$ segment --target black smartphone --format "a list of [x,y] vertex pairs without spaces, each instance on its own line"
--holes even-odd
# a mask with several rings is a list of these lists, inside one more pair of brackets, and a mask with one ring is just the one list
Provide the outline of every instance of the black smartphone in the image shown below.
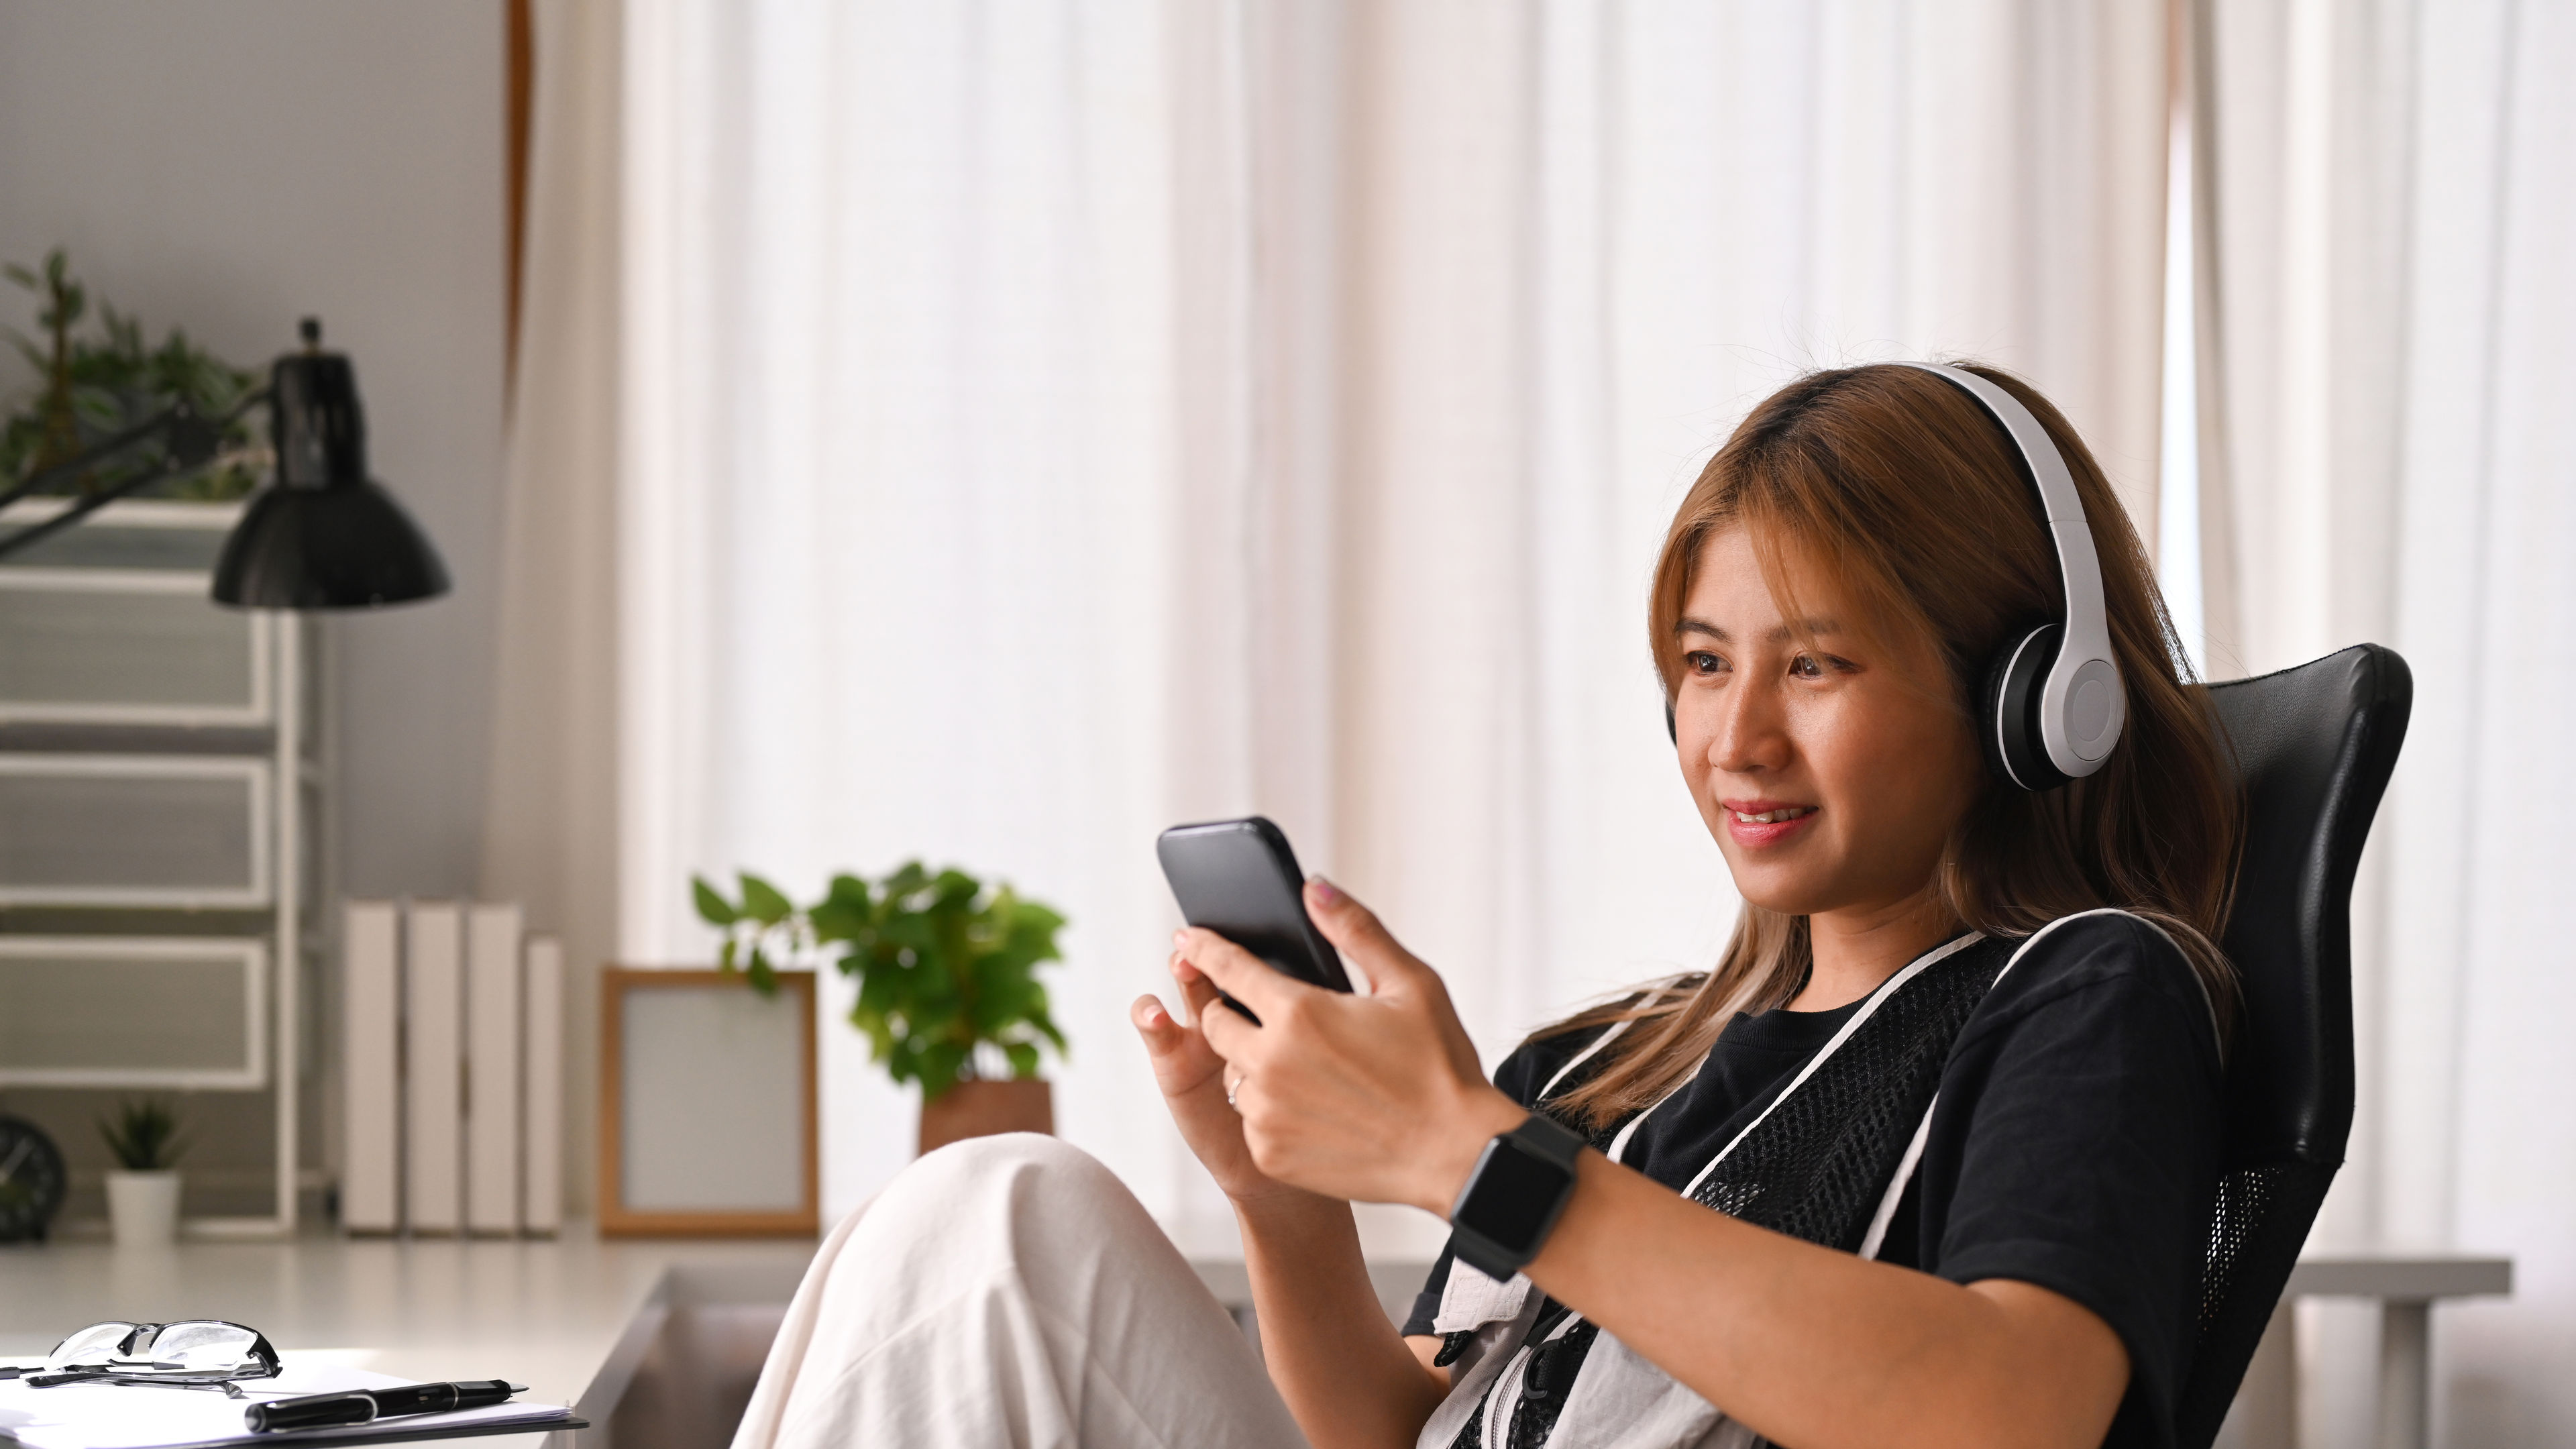
[[[1285,834],[1269,819],[1255,816],[1242,819],[1175,826],[1159,835],[1156,852],[1182,914],[1191,926],[1215,931],[1288,976],[1318,987],[1347,992],[1353,987],[1336,951],[1308,917],[1302,901],[1303,876]],[[1228,996],[1224,1003],[1257,1023],[1258,1017]]]

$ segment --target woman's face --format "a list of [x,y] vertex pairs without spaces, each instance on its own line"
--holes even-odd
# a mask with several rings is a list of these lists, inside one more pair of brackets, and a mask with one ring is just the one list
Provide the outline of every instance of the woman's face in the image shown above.
[[1945,668],[1928,642],[1898,645],[1905,631],[1886,628],[1793,548],[1787,556],[1789,592],[1809,615],[1795,631],[1774,601],[1744,528],[1728,526],[1705,543],[1674,642],[1683,657],[1675,706],[1680,766],[1745,900],[1780,913],[1807,915],[1902,906],[1927,888],[1947,840],[1982,786],[1982,768],[1970,722],[1959,706]]

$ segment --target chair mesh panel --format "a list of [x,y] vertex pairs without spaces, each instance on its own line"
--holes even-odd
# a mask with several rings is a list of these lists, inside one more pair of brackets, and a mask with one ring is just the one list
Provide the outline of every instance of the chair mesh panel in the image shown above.
[[2223,1177],[2218,1187],[2204,1265],[2198,1320],[2201,1335],[2212,1333],[2224,1319],[2225,1310],[2238,1283],[2239,1269],[2247,1248],[2253,1243],[2267,1215],[2283,1169],[2277,1166],[2259,1166],[2235,1170]]
[[2184,1449],[2205,1449],[2215,1438],[2279,1299],[2336,1169],[2298,1161],[2245,1165],[2230,1170],[2221,1178],[2203,1270],[2197,1341],[2176,1411],[2176,1443]]

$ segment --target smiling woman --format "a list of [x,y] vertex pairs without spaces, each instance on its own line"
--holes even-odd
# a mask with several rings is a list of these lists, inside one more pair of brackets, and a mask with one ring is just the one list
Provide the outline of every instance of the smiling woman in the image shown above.
[[[1238,1216],[1264,1349],[1255,1360],[1132,1197],[1086,1156],[1045,1139],[998,1138],[928,1156],[826,1242],[763,1376],[739,1449],[874,1442],[1747,1449],[1752,1445],[2171,1446],[2218,1163],[2228,967],[2215,948],[2238,820],[2209,713],[2184,683],[2137,539],[2090,458],[2053,408],[2013,378],[1888,366],[1813,374],[1757,408],[1699,479],[1669,531],[1649,610],[1681,774],[1747,905],[1713,970],[1659,982],[1537,1034],[1486,1079],[1441,978],[1360,904],[1318,876],[1304,890],[1307,915],[1373,988],[1365,996],[1315,989],[1205,929],[1179,932],[1169,966],[1187,1012],[1141,997],[1130,1011],[1171,1116]],[[1377,1310],[1349,1203],[1403,1202],[1449,1218],[1454,1236],[1401,1329]],[[2030,731],[1987,716],[2037,678],[2085,728],[2038,736],[2096,743],[2087,776],[2034,792],[2008,760]],[[2052,547],[2044,517],[2088,533],[2101,578],[2096,612],[2082,543]],[[2110,678],[2124,701],[2057,687],[2067,677]]]
[[[1487,1419],[1507,1419],[1491,1443],[1740,1443],[1753,1432],[1798,1442],[2170,1443],[2171,1402],[2189,1354],[2198,1239],[2215,1176],[2217,1067],[2234,985],[2218,949],[2240,812],[2205,704],[2186,686],[2142,549],[2091,457],[2054,409],[2014,378],[1973,370],[2025,408],[2056,456],[2027,455],[1957,378],[1892,365],[1813,374],[1763,403],[1710,463],[1674,518],[1656,575],[1648,623],[1683,777],[1747,904],[1714,970],[1657,984],[1540,1032],[1495,1074],[1514,1103],[1586,1130],[1608,1159],[1719,1213],[1854,1257],[1774,1260],[1795,1285],[1774,1308],[1712,1332],[1637,1262],[1545,1251],[1500,1290],[1463,1252],[1437,1266],[1405,1335],[1456,1385],[1422,1442],[1470,1442]],[[2034,629],[2092,606],[2067,592],[2092,569],[2052,547],[2033,477],[2062,466],[2090,540],[2127,721],[2094,774],[2034,793],[2003,760],[2010,660]],[[1640,1198],[1614,1227],[1606,1184],[1570,1201],[1558,1238],[1635,1237],[1658,1204]],[[1925,1334],[1958,1334],[1929,1380],[1875,1357]],[[1959,1298],[1861,1272],[1854,1258],[1949,1280]],[[1860,1405],[1833,1395],[1831,1378],[1885,1372],[1898,1379]],[[1671,1256],[1704,1224],[1682,1219],[1647,1257]]]
[[[1766,400],[1708,465],[1675,515],[1652,585],[1648,636],[1673,709],[1684,774],[1747,904],[1715,970],[1652,996],[1581,1015],[1542,1036],[1634,1019],[1562,1107],[1590,1120],[1608,1120],[1663,1097],[1709,1048],[1730,1011],[1778,1007],[1803,991],[1813,964],[1816,896],[1887,888],[1816,875],[1826,864],[1938,885],[1920,909],[2001,936],[2023,936],[2076,911],[2117,904],[2164,927],[2189,960],[2225,1033],[2237,998],[2232,972],[2214,945],[2225,917],[2241,808],[2203,699],[2185,686],[2169,618],[2136,532],[2082,441],[2047,400],[2007,373],[1970,369],[2012,392],[2042,422],[2074,479],[2099,559],[2107,620],[2129,707],[2123,742],[2099,773],[2045,794],[2009,789],[1973,716],[2003,647],[2037,622],[2064,615],[2063,584],[2024,469],[2008,439],[1965,393],[1915,368],[1881,366],[1812,374]],[[1786,718],[1765,708],[1843,727],[1805,733],[1867,756],[1829,774],[1853,793],[1819,830],[1756,826],[1727,816],[1825,803],[1763,800],[1764,761],[1740,751],[1780,748]],[[1736,648],[1712,612],[1759,621],[1760,637]],[[1837,835],[1840,844],[1790,853],[1760,847],[1808,833]],[[1911,708],[1872,710],[1891,691],[1908,696]]]

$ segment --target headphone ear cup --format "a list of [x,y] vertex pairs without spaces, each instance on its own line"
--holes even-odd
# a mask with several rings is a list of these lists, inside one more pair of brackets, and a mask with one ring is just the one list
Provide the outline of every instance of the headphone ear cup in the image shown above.
[[2068,779],[2048,758],[2039,729],[2038,713],[2042,687],[2057,654],[2063,626],[2051,622],[2019,637],[1997,655],[1987,674],[1980,721],[1981,747],[1991,768],[2005,781],[2025,791],[2040,792],[2065,784]]

